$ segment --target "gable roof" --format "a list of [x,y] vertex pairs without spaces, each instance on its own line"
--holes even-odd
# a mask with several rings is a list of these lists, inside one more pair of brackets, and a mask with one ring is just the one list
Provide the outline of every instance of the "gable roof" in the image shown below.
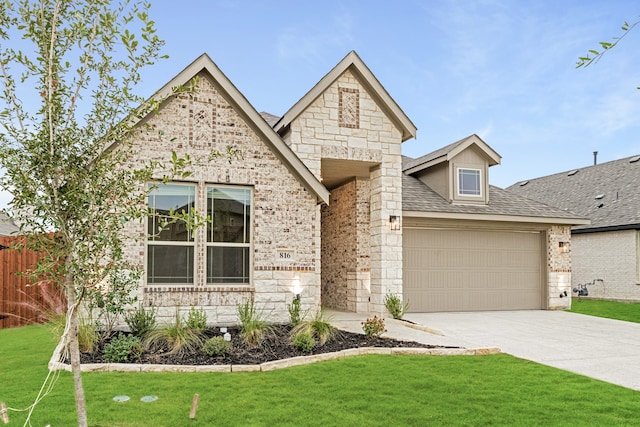
[[403,167],[403,172],[410,175],[436,165],[445,161],[449,161],[461,152],[473,145],[477,146],[483,153],[489,162],[489,166],[493,166],[499,164],[501,160],[501,156],[496,152],[478,136],[475,133],[467,137],[418,158],[409,160]]
[[415,137],[417,129],[416,127],[360,58],[355,51],[351,51],[308,92],[282,116],[274,126],[275,130],[280,133],[285,130],[288,126],[338,79],[342,75],[348,70],[352,72],[386,114],[402,132],[402,142]]
[[224,97],[245,120],[250,127],[262,138],[294,176],[299,180],[306,189],[316,196],[318,200],[329,204],[329,192],[323,185],[311,172],[267,122],[264,117],[260,115],[244,96],[217,66],[205,52],[155,93],[150,99],[164,100],[174,95],[174,88],[186,85],[201,72],[205,72],[214,80],[217,88]]
[[575,227],[574,232],[605,231],[615,229],[640,229],[640,161],[639,156],[635,156],[533,179],[521,181],[507,188],[512,193],[548,203],[562,209],[566,209],[587,217],[591,219],[591,225]]

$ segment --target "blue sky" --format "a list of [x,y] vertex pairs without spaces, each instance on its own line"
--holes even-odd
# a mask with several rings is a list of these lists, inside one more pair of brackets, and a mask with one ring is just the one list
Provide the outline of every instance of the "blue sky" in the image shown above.
[[588,1],[518,1],[514,0],[458,1],[379,0],[361,1],[307,1],[152,0],[151,16],[155,19],[160,37],[166,40],[165,51],[171,58],[143,71],[144,82],[138,92],[148,97],[205,51],[257,109],[281,116],[352,49],[356,51],[418,128],[418,138],[404,143],[403,154],[416,157],[475,133],[502,155],[502,164],[491,168],[490,183],[505,187],[522,180],[593,164],[593,151],[599,151],[599,162],[640,154],[640,69],[640,28],[635,30],[597,64],[586,69],[575,69],[577,57],[620,34],[623,21],[634,21],[640,18],[640,6],[636,0]]

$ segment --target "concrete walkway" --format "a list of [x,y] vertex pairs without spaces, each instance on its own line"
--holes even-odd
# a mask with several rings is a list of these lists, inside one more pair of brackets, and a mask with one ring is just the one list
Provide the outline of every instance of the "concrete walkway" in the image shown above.
[[[388,332],[384,335],[400,339],[408,339],[429,344],[470,348],[498,347],[504,352],[517,357],[580,374],[640,391],[640,324],[619,321],[559,311],[531,310],[527,311],[474,312],[468,313],[409,313],[404,318],[425,327],[425,331],[404,326],[403,322],[393,321],[389,315],[386,320]],[[331,312],[334,324],[349,331],[362,332],[361,323],[367,316],[353,313]]]

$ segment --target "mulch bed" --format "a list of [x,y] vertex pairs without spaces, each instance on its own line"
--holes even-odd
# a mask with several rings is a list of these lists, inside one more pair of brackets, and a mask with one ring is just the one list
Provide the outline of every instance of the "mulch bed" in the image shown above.
[[[232,337],[232,347],[228,355],[216,357],[209,356],[202,352],[183,354],[167,354],[169,350],[164,347],[153,352],[145,350],[140,359],[130,361],[125,363],[160,364],[177,365],[251,365],[294,357],[333,352],[347,349],[367,347],[376,347],[395,348],[399,347],[422,348],[447,348],[441,346],[429,345],[411,341],[403,341],[387,338],[369,338],[362,334],[353,333],[339,330],[334,339],[321,346],[317,344],[311,352],[307,353],[301,351],[291,345],[290,336],[291,327],[287,325],[280,325],[274,327],[271,333],[267,335],[262,345],[255,347],[248,347],[241,337],[238,329],[227,328]],[[81,363],[107,363],[102,357],[103,346],[109,342],[108,340],[98,346],[93,353],[81,353]],[[222,335],[217,327],[206,331],[207,338]]]

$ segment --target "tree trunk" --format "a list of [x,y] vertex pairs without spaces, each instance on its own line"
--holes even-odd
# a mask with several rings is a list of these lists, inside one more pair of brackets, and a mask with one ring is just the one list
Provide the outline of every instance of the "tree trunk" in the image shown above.
[[69,324],[69,333],[67,338],[67,342],[73,377],[77,414],[78,426],[83,427],[87,427],[87,421],[86,404],[81,375],[81,371],[80,354],[78,338],[79,319],[78,312],[79,308],[74,286],[73,285],[73,279],[67,278],[67,302],[69,309],[67,321]]

